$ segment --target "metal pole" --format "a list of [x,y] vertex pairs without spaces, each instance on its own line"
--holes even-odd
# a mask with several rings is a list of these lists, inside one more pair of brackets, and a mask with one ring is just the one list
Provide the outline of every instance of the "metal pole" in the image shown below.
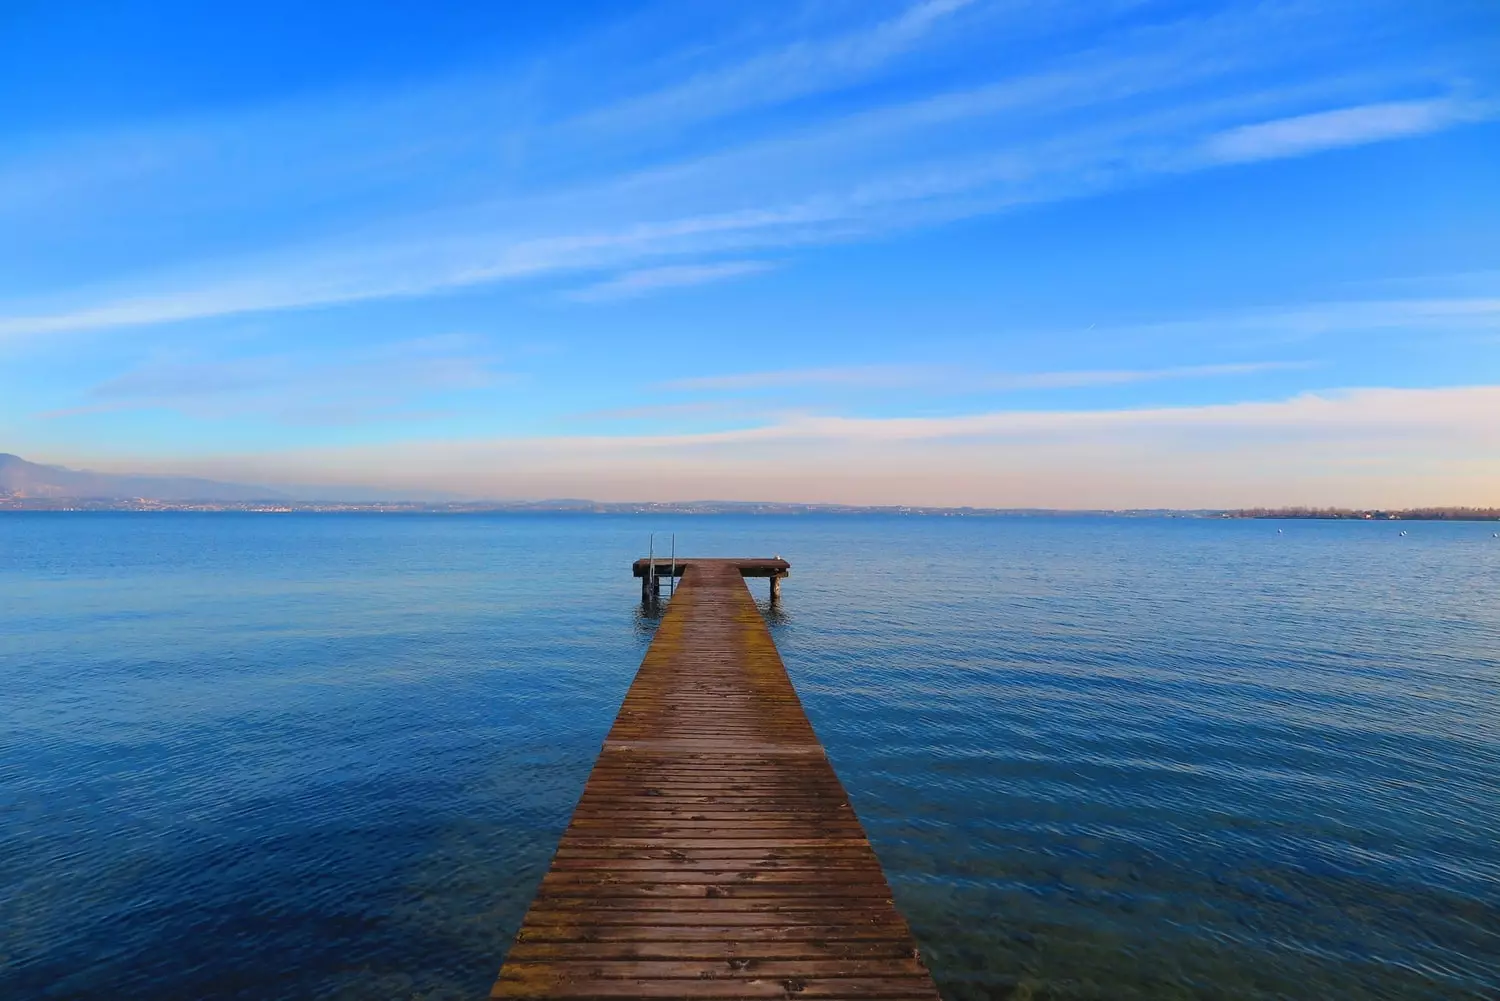
[[647,605],[651,601],[655,575],[654,552],[654,532],[648,536],[648,564],[645,574],[642,579],[642,603]]

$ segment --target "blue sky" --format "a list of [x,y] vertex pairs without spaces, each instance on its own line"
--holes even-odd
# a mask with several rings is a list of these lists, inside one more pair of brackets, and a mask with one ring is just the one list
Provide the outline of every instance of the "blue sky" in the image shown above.
[[1491,3],[823,0],[728,3],[20,3],[0,7],[0,451],[88,468],[184,472],[270,483],[491,497],[712,498],[1062,506],[1500,503],[1500,9]]

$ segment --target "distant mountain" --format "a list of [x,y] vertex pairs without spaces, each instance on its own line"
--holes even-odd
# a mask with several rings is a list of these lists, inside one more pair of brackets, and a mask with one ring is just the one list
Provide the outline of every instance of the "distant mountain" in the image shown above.
[[37,498],[98,499],[118,500],[139,498],[168,501],[239,501],[284,499],[286,494],[264,487],[194,478],[105,474],[29,462],[13,454],[0,453],[0,497]]

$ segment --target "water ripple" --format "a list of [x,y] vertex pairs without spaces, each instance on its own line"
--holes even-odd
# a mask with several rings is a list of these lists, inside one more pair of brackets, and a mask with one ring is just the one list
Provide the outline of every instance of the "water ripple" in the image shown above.
[[656,621],[640,613],[626,568],[650,529],[677,528],[680,546],[707,555],[780,551],[795,562],[784,605],[766,611],[808,710],[859,810],[946,998],[1491,998],[1500,994],[1500,551],[1486,526],[1426,525],[1400,541],[1389,525],[1243,522],[1093,519],[710,518],[669,527],[634,518],[443,518],[7,515],[0,525],[0,996],[8,998],[469,998],[486,990],[546,865]]

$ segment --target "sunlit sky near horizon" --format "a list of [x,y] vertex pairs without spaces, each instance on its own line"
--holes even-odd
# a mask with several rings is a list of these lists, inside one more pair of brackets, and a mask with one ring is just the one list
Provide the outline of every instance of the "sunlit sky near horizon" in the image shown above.
[[753,3],[48,3],[0,2],[0,449],[46,463],[429,496],[727,499],[1062,507],[1500,504],[1500,7],[1491,2],[1023,2],[1019,0],[770,0]]

